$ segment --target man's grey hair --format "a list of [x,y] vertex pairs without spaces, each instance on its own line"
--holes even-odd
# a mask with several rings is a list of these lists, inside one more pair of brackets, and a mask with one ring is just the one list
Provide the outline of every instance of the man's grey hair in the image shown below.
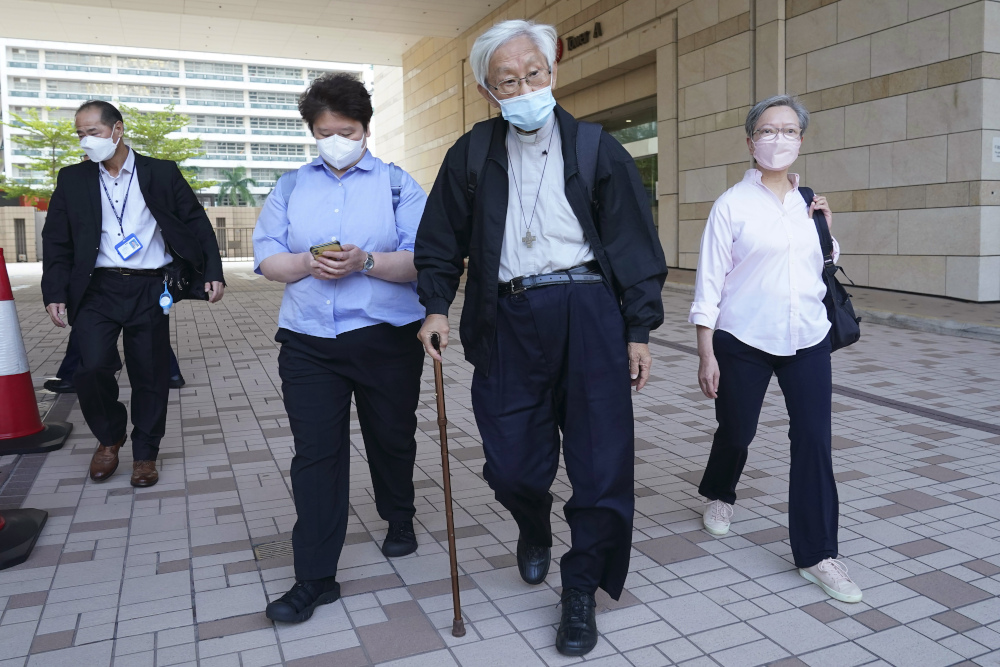
[[476,82],[486,88],[490,61],[496,50],[509,41],[518,37],[526,36],[531,39],[545,57],[550,68],[555,64],[557,33],[553,26],[522,20],[508,20],[496,24],[477,38],[471,50],[469,60]]
[[767,109],[779,106],[786,106],[791,108],[797,115],[802,136],[804,135],[809,123],[809,112],[795,96],[789,95],[775,95],[759,102],[753,106],[746,117],[745,126],[746,135],[751,138],[761,118]]

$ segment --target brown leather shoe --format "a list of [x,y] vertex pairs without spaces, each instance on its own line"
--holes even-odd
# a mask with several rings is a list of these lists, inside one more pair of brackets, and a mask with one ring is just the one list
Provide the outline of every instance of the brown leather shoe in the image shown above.
[[119,458],[118,453],[125,441],[126,437],[124,434],[121,439],[115,444],[111,446],[100,445],[93,455],[90,467],[90,476],[93,481],[103,481],[109,478],[116,470],[119,464]]
[[158,481],[158,473],[156,469],[156,460],[151,461],[133,461],[133,472],[131,478],[131,485],[134,487],[147,487],[155,485]]

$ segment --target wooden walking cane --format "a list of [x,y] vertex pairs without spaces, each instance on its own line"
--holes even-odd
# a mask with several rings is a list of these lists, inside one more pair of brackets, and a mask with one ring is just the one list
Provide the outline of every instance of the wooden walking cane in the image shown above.
[[[435,386],[442,459],[442,471],[449,552],[454,614],[452,633],[453,637],[463,637],[466,633],[461,611],[458,572],[456,543],[453,514],[448,446],[447,441],[447,421],[445,409],[444,387],[442,363],[434,359]],[[440,335],[434,332],[430,338],[434,348],[440,355]]]

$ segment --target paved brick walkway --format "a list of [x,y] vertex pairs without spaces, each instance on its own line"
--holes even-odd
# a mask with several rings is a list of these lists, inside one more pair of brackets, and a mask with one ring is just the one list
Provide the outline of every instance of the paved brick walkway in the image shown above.
[[[381,664],[445,666],[570,664],[553,647],[559,579],[557,562],[544,585],[532,588],[521,582],[515,568],[516,527],[480,478],[483,456],[469,402],[471,371],[455,345],[446,364],[453,472],[467,637],[452,639],[448,570],[431,368],[427,364],[421,400],[416,469],[418,554],[388,562],[377,549],[386,529],[375,511],[359,428],[353,428],[352,515],[340,575],[344,600],[321,608],[308,624],[275,627],[262,616],[266,600],[285,591],[293,580],[287,541],[295,517],[287,478],[292,446],[277,375],[274,335],[281,288],[251,275],[247,264],[229,264],[227,297],[219,305],[181,303],[173,319],[175,348],[188,385],[171,393],[167,433],[161,449],[161,482],[151,489],[133,491],[123,471],[102,485],[90,482],[85,472],[94,443],[72,398],[39,395],[43,408],[67,414],[77,427],[65,448],[42,457],[0,457],[0,503],[49,509],[48,525],[29,563],[0,573],[0,667],[69,665],[342,666]],[[901,666],[1000,665],[1000,366],[1000,344],[868,325],[860,344],[835,356],[834,457],[841,501],[841,550],[866,597],[857,606],[837,603],[795,574],[787,541],[787,419],[776,382],[769,391],[730,536],[719,540],[700,530],[701,501],[695,492],[715,426],[712,403],[698,393],[686,295],[664,292],[668,322],[654,334],[654,382],[635,398],[637,507],[631,574],[620,602],[600,598],[598,623],[604,637],[586,662],[609,666],[892,665]],[[12,279],[36,387],[58,367],[67,332],[52,328],[41,310],[37,268],[12,266]],[[556,557],[566,550],[567,526],[555,514]],[[561,473],[554,487],[558,510],[570,491]]]

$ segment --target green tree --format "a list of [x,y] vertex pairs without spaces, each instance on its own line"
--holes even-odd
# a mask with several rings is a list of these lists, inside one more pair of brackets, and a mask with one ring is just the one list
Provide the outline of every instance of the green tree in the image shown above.
[[192,188],[197,190],[213,186],[216,182],[199,180],[198,168],[182,164],[186,160],[203,155],[201,140],[187,137],[168,137],[172,133],[179,132],[190,123],[190,118],[186,115],[175,112],[173,104],[160,111],[145,112],[123,104],[120,108],[123,115],[129,145],[139,153],[155,158],[169,160],[176,162],[185,178]]
[[61,168],[79,162],[83,153],[80,147],[73,122],[68,119],[42,120],[38,108],[31,108],[23,115],[11,112],[13,122],[6,123],[0,119],[0,124],[6,124],[15,129],[25,130],[28,134],[11,134],[11,140],[20,149],[25,149],[28,154],[30,170],[44,175],[25,182],[20,182],[0,176],[0,188],[10,197],[25,197],[48,200],[54,191],[57,174]]
[[247,206],[253,205],[254,197],[249,188],[251,186],[257,186],[256,181],[247,175],[246,168],[241,166],[223,172],[225,180],[219,183],[219,199],[226,198],[234,205],[238,206],[245,201]]

